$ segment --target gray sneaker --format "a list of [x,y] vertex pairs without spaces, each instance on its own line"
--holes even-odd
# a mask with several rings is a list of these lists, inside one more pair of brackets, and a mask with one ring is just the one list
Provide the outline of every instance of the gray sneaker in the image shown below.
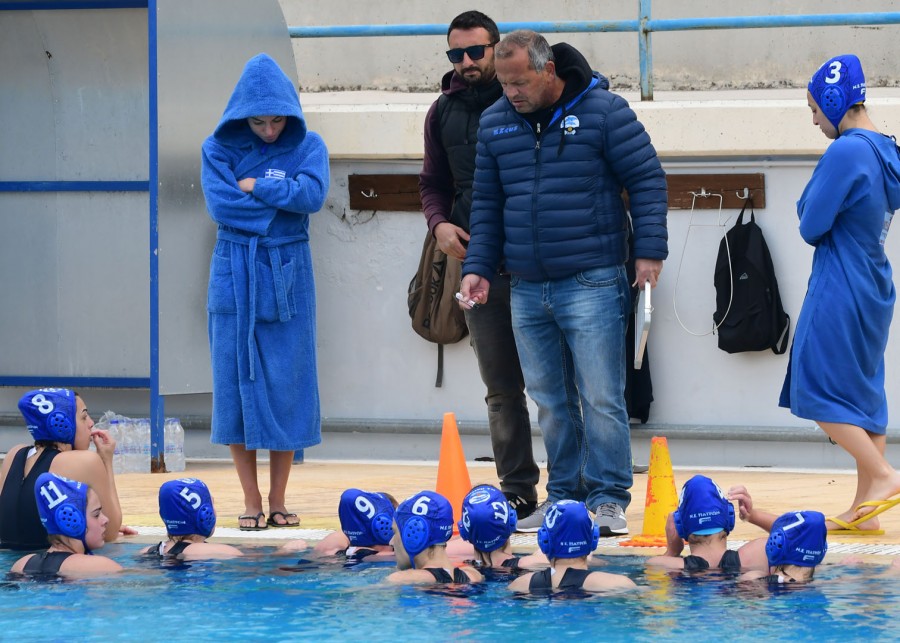
[[527,533],[536,533],[543,524],[544,517],[547,511],[553,503],[548,499],[537,505],[537,506],[531,514],[519,521],[517,521],[516,532]]
[[629,533],[626,517],[623,509],[618,505],[614,503],[604,503],[597,508],[594,522],[599,528],[599,535],[602,537],[608,537],[620,535],[625,535]]

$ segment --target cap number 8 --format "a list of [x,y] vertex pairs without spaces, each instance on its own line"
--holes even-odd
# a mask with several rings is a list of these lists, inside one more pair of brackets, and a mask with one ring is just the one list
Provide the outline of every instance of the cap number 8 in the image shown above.
[[47,414],[54,410],[54,406],[53,402],[49,400],[42,394],[37,394],[31,398],[31,402],[37,409],[41,413],[46,415]]

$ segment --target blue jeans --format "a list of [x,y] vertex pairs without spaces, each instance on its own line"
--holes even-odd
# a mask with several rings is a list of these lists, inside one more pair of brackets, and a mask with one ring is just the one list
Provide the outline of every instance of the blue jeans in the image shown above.
[[538,406],[539,420],[548,456],[547,499],[553,502],[564,499],[582,500],[593,511],[602,503],[613,502],[626,509],[632,499],[629,490],[633,482],[629,423],[624,399],[626,317],[630,308],[630,295],[624,265],[591,269],[563,279],[540,282],[529,282],[513,277],[511,284],[511,304],[515,337],[528,393]]
[[489,300],[486,304],[465,313],[472,345],[476,354],[481,376],[487,390],[486,397],[491,443],[501,490],[518,495],[528,501],[537,501],[537,485],[540,472],[533,455],[530,419],[525,394],[525,385],[519,360],[511,321],[509,275],[497,274],[492,281]]

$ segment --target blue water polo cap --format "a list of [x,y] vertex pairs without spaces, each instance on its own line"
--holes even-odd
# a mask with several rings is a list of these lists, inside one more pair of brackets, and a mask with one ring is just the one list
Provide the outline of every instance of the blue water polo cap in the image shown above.
[[31,391],[22,396],[18,403],[18,407],[26,422],[27,427],[35,441],[41,440],[59,442],[71,445],[74,444],[76,429],[76,397],[73,391],[66,389],[45,388]]
[[860,61],[855,55],[846,54],[833,57],[824,63],[813,75],[808,85],[808,90],[822,112],[836,129],[840,122],[851,106],[865,101],[866,83]]
[[678,508],[672,516],[679,537],[685,540],[691,535],[709,535],[724,531],[729,534],[734,528],[735,522],[734,507],[721,490],[709,477],[697,475],[688,480],[683,486],[680,495]]
[[87,500],[88,486],[81,482],[71,480],[53,473],[46,472],[39,475],[34,488],[39,517],[48,535],[60,535],[84,541],[87,524]]
[[460,536],[480,551],[491,552],[501,548],[507,541],[516,528],[517,516],[504,494],[498,488],[488,485],[474,487],[465,497],[462,504],[462,517],[458,524]]
[[395,518],[403,546],[411,560],[417,555],[430,546],[446,543],[452,537],[453,523],[452,508],[448,500],[439,494],[431,491],[422,491],[403,501],[396,509]]
[[597,547],[599,540],[599,528],[593,521],[587,508],[584,503],[572,500],[561,500],[550,507],[544,517],[543,523],[537,533],[537,540],[541,551],[550,559],[577,558],[589,555]]
[[789,564],[804,567],[813,567],[822,562],[828,549],[826,540],[827,532],[824,515],[817,511],[799,511],[785,513],[776,519],[772,526],[766,546],[766,554],[770,566]]
[[168,535],[179,536],[197,534],[207,538],[213,533],[216,523],[216,516],[210,491],[203,481],[192,478],[183,478],[164,482],[159,488],[159,514],[165,525]]
[[341,494],[338,511],[342,532],[346,535],[352,546],[362,546],[385,545],[389,544],[393,534],[393,526],[394,509],[389,498],[381,493],[363,491],[355,488],[349,488]]

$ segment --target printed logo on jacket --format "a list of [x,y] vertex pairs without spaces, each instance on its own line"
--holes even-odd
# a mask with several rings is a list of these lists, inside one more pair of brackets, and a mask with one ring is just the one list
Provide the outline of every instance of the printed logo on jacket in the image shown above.
[[579,127],[580,123],[578,119],[575,115],[567,115],[560,125],[561,128],[564,129],[564,135],[573,135],[577,133],[577,128]]

